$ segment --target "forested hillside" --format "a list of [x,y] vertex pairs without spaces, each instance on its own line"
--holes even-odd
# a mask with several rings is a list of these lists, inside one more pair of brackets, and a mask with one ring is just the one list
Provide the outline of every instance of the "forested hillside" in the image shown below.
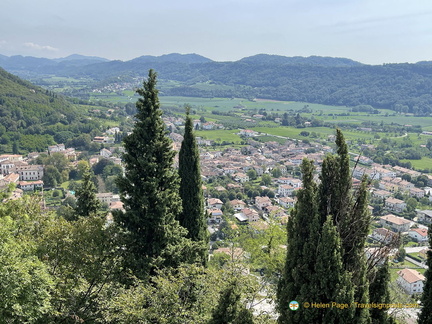
[[[36,86],[13,75],[0,68],[0,152],[10,152],[12,145],[15,151],[20,148],[25,151],[39,151],[46,150],[48,145],[75,137],[82,133],[89,133],[99,127],[97,122],[87,119],[80,115],[75,106],[68,102],[65,98],[46,90]],[[66,135],[66,138],[60,135]]]
[[[113,83],[119,78],[131,81],[135,78],[142,78],[150,68],[158,71],[160,80],[175,82],[168,87],[162,85],[161,90],[164,95],[207,97],[226,97],[263,98],[326,104],[354,106],[362,104],[370,105],[376,108],[386,108],[405,113],[411,113],[422,116],[432,113],[432,64],[428,62],[420,62],[416,64],[402,64],[366,65],[344,58],[320,57],[316,56],[306,57],[289,57],[261,54],[249,57],[233,62],[216,62],[195,54],[171,54],[159,56],[142,56],[129,61],[85,61],[90,64],[62,64],[45,59],[4,57],[0,58],[0,65],[21,76],[42,80],[43,75],[50,75],[88,79],[95,81],[87,89],[87,93],[92,90],[95,82],[104,83]],[[81,96],[86,92],[80,89],[79,93],[72,94]],[[21,64],[16,64],[17,59]]]

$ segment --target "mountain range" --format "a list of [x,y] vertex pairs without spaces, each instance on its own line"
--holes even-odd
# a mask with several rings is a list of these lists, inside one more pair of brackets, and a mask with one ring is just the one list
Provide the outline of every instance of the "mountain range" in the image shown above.
[[[429,115],[432,111],[432,62],[421,62],[414,64],[402,63],[398,64],[368,65],[345,58],[322,57],[318,56],[302,57],[288,57],[275,55],[259,54],[232,62],[217,62],[197,54],[180,54],[175,53],[159,56],[144,55],[128,61],[108,60],[103,58],[74,55],[59,59],[51,59],[17,56],[0,56],[0,66],[12,73],[30,80],[40,80],[46,76],[55,76],[91,79],[94,85],[115,83],[119,80],[133,80],[146,78],[149,69],[154,69],[158,74],[158,79],[174,81],[175,86],[167,87],[160,89],[164,95],[206,97],[226,97],[263,98],[347,106],[370,105],[376,108],[386,108],[418,115]],[[86,91],[81,89],[79,96]],[[74,96],[79,94],[69,93]]]

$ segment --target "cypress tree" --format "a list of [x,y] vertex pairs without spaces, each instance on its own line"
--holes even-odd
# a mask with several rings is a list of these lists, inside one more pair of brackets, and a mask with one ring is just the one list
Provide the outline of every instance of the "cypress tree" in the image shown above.
[[235,278],[228,286],[227,288],[222,291],[217,307],[214,309],[211,320],[210,319],[209,324],[226,324],[230,323],[235,324],[253,324],[253,317],[252,313],[241,304],[241,294],[239,291],[239,283]]
[[208,235],[206,225],[206,215],[204,210],[204,206],[201,175],[200,168],[199,153],[195,137],[193,133],[193,124],[189,112],[190,108],[186,106],[186,117],[184,137],[179,154],[180,195],[182,202],[182,211],[179,215],[179,221],[180,225],[187,229],[188,233],[187,237],[196,242],[202,244],[202,251],[201,255],[202,263],[206,264],[208,256],[207,255]]
[[124,138],[125,153],[123,157],[125,168],[125,174],[118,179],[118,185],[125,212],[114,212],[114,220],[125,230],[126,264],[138,278],[147,279],[149,275],[153,275],[157,267],[176,267],[191,256],[190,244],[183,238],[187,231],[179,225],[176,219],[181,211],[181,200],[179,196],[179,177],[173,166],[173,161],[175,153],[172,149],[172,142],[166,135],[166,129],[163,121],[156,86],[156,73],[150,69],[147,81],[143,81],[143,87],[138,89],[137,93],[142,96],[136,103],[137,110],[135,127],[130,135]]
[[334,302],[340,304],[348,305],[347,309],[342,309],[335,307],[331,308],[312,309],[309,311],[315,312],[316,316],[313,321],[308,322],[313,323],[354,323],[353,318],[355,309],[351,307],[354,300],[354,292],[351,281],[351,274],[344,270],[342,259],[341,242],[336,226],[334,226],[332,217],[329,215],[323,226],[320,240],[317,247],[317,255],[315,267],[315,273],[317,286],[315,288],[314,300],[324,303],[330,303]]
[[[432,251],[429,250],[427,253],[427,259],[426,263],[428,267],[425,273],[426,280],[424,284],[423,292],[421,301],[423,306],[420,313],[418,321],[419,324],[432,324]],[[430,225],[428,229],[429,243],[429,247],[432,247],[432,226]]]
[[86,164],[84,168],[81,186],[77,189],[76,194],[77,201],[75,211],[77,217],[79,216],[88,217],[91,215],[95,215],[100,209],[101,205],[100,201],[96,197],[96,187],[91,179],[93,174],[88,164]]
[[[329,215],[333,218],[334,224],[337,228],[341,239],[342,257],[345,270],[352,274],[352,279],[355,294],[354,300],[359,303],[367,303],[369,299],[367,273],[367,266],[364,251],[365,244],[368,233],[371,217],[367,209],[368,198],[367,195],[367,188],[368,182],[366,177],[363,178],[360,186],[357,190],[353,192],[349,160],[348,149],[342,133],[338,128],[336,136],[337,154],[336,156],[331,155],[326,157],[323,162],[320,178],[321,182],[319,188],[318,200],[321,224],[325,221]],[[367,323],[369,320],[369,308],[357,308],[356,313],[355,322],[360,323]]]
[[297,311],[292,311],[288,308],[290,301],[295,300],[301,304],[315,300],[313,295],[316,291],[316,277],[311,269],[314,269],[316,260],[316,250],[319,239],[319,230],[320,232],[318,210],[316,202],[316,194],[317,188],[313,178],[313,161],[307,160],[303,160],[301,167],[303,178],[303,189],[299,190],[298,195],[298,201],[293,210],[287,224],[287,255],[284,269],[280,280],[278,284],[277,295],[277,309],[280,315],[279,320],[280,323],[299,323],[303,321],[307,322],[314,315],[307,309],[300,307]]
[[337,156],[329,155],[324,159],[318,189],[312,179],[313,162],[303,161],[302,168],[304,189],[299,192],[298,201],[288,222],[287,229],[288,240],[286,265],[278,286],[277,307],[280,314],[279,323],[296,323],[304,321],[314,323],[340,322],[365,323],[370,322],[369,308],[358,308],[336,313],[331,311],[299,308],[296,312],[289,310],[288,305],[292,299],[300,303],[318,301],[330,301],[347,303],[351,300],[360,303],[367,303],[369,299],[369,283],[366,276],[368,270],[364,250],[370,222],[370,215],[367,209],[367,179],[363,178],[360,188],[353,192],[349,162],[348,149],[341,131],[337,129]]
[[[388,284],[390,280],[390,276],[389,269],[388,260],[385,260],[385,263],[377,268],[375,271],[374,277],[370,284],[369,289],[369,296],[370,302],[375,303],[390,303],[390,294]],[[388,314],[388,310],[385,308],[380,309],[378,308],[372,308],[370,312],[372,321],[373,324],[392,324],[396,321]]]

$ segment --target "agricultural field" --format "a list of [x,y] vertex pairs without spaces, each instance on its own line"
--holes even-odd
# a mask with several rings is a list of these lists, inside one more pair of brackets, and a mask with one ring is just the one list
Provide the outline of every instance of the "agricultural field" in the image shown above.
[[428,157],[422,157],[422,159],[420,160],[400,160],[403,162],[411,162],[412,166],[416,169],[425,170],[423,169],[428,169],[432,167],[432,158]]

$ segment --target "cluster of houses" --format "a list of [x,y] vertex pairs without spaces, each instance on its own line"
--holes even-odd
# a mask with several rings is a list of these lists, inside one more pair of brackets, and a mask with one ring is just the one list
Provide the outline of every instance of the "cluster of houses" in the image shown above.
[[[249,205],[242,200],[236,199],[228,201],[229,206],[235,211],[234,216],[240,224],[253,223],[257,222],[270,216],[280,220],[281,223],[286,223],[288,216],[285,209],[279,206],[273,205],[272,200],[268,197],[255,196],[254,205]],[[209,221],[215,223],[220,223],[223,215],[222,209],[223,203],[219,198],[208,198],[206,203],[207,209],[207,213],[209,216]]]
[[43,183],[42,179],[44,174],[44,167],[41,165],[32,165],[27,162],[22,155],[13,155],[5,154],[0,156],[0,166],[1,170],[0,177],[0,188],[6,188],[10,183],[15,183],[19,189],[23,190],[32,190],[39,189],[43,188]]

